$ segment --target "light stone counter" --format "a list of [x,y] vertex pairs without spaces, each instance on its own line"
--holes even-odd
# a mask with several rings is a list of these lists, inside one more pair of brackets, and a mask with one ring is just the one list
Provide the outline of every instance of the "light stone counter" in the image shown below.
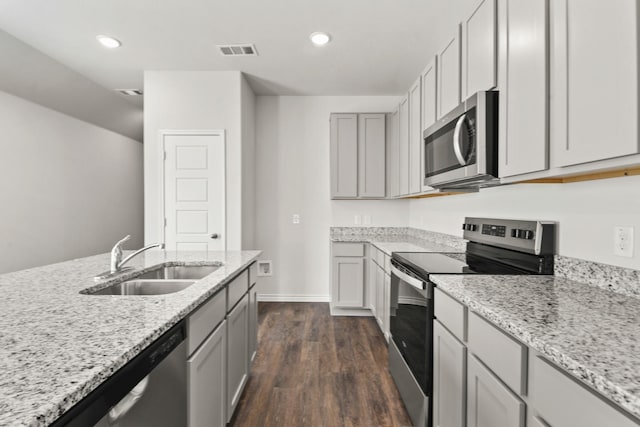
[[636,416],[640,416],[640,299],[560,277],[544,276],[431,275],[431,279],[440,289],[467,305],[471,309],[533,348],[574,376]]
[[216,252],[184,252],[148,251],[132,260],[129,264],[137,269],[146,269],[164,263],[176,265],[222,262],[223,266],[213,273],[180,292],[156,296],[117,296],[80,294],[83,289],[105,287],[94,283],[93,277],[109,268],[109,253],[8,274],[0,275],[0,411],[0,426],[47,426],[78,402],[160,336],[220,289],[240,271],[248,267],[259,255],[260,251]]

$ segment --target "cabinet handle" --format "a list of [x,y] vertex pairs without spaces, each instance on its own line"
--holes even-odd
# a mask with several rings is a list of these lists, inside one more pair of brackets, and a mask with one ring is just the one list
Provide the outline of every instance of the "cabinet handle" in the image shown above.
[[217,233],[214,233],[210,235],[210,238],[213,239],[217,239],[221,236]]

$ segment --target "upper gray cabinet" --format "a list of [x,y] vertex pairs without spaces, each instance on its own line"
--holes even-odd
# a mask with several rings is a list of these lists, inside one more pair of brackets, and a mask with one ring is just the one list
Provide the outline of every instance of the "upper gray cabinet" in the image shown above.
[[417,80],[411,87],[408,94],[409,102],[409,194],[416,194],[421,192],[422,150],[421,97],[422,93],[421,86],[421,76]]
[[499,144],[499,177],[507,177],[544,170],[548,169],[548,104],[547,51],[548,41],[547,18],[548,13],[546,0],[504,0],[500,2],[499,19],[501,23],[499,38],[500,63]]
[[427,192],[433,190],[432,187],[424,185],[424,153],[423,132],[437,121],[437,59],[435,56],[421,73],[422,87],[421,101],[422,121],[420,140],[421,153],[420,166],[420,174],[421,188],[422,192]]
[[460,104],[460,30],[459,25],[455,32],[437,56],[437,65],[438,69],[437,76],[437,117],[441,118],[454,108]]
[[606,7],[599,0],[554,0],[550,2],[551,34],[551,126],[552,166],[566,166],[638,153],[638,11],[638,2],[630,0],[606,2]]
[[409,126],[409,101],[408,97],[404,97],[399,104],[398,123],[398,127],[399,147],[398,151],[399,155],[399,195],[402,196],[409,194],[409,164],[410,149]]
[[349,198],[384,198],[386,191],[386,117],[385,113],[375,114],[331,114],[331,141],[330,145],[331,157],[331,195],[332,199]]
[[390,114],[388,130],[387,134],[389,143],[388,144],[387,166],[388,184],[388,197],[396,197],[400,194],[399,187],[399,137],[398,133],[399,127],[399,114],[398,110],[396,110]]
[[474,11],[462,24],[462,48],[461,63],[462,77],[461,82],[462,100],[466,99],[477,92],[494,89],[497,85],[497,21],[496,0],[482,0]]

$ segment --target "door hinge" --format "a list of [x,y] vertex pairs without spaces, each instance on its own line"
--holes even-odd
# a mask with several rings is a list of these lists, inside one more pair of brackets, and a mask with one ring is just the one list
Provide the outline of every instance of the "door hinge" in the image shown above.
[[163,154],[163,159],[166,160],[167,158],[167,151],[164,151]]
[[167,220],[168,219],[164,218],[164,225],[165,229],[167,225]]

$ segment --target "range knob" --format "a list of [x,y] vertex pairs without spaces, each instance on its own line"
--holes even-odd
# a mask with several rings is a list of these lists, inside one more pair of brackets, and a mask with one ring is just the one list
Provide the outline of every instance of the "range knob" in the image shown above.
[[478,227],[476,224],[463,224],[463,230],[467,231],[471,231],[473,232],[477,231]]
[[522,238],[523,232],[523,230],[517,229],[512,229],[511,232],[511,237],[518,238]]
[[522,237],[523,239],[532,240],[534,236],[534,234],[532,230],[524,230],[524,234]]

